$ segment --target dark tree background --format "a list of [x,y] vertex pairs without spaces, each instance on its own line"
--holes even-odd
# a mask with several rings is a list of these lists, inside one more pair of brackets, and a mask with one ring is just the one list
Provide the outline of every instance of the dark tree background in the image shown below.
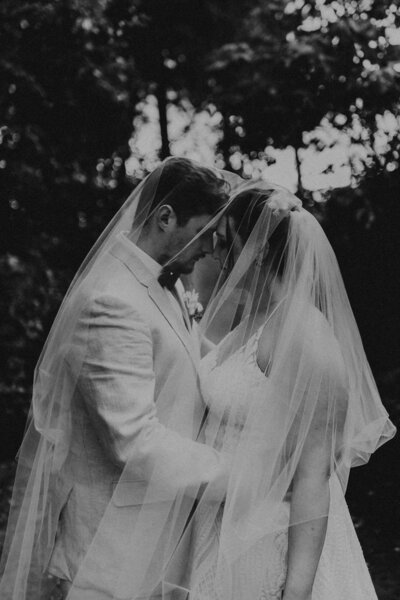
[[[135,117],[141,116],[142,101],[152,95],[157,101],[161,143],[157,150],[160,160],[170,153],[168,112],[172,105],[221,114],[221,135],[215,156],[228,168],[238,167],[231,157],[240,155],[241,169],[256,159],[268,161],[265,147],[294,148],[297,161],[298,193],[322,223],[336,251],[361,334],[384,401],[394,421],[400,424],[400,318],[399,224],[400,220],[400,46],[390,42],[390,33],[400,26],[400,10],[392,0],[268,0],[91,0],[0,0],[0,277],[2,288],[0,299],[0,529],[4,529],[15,455],[24,429],[34,366],[66,288],[88,249],[137,182],[124,171]],[[396,438],[374,456],[367,467],[353,471],[347,498],[381,599],[392,600],[400,594],[400,555],[398,463],[399,443]],[[352,175],[349,187],[321,191],[318,195],[304,188],[301,151],[310,147],[319,152],[328,146],[316,129],[322,122],[343,133],[364,153],[358,163],[348,162]],[[382,134],[378,118],[390,113],[395,123],[379,146]]]

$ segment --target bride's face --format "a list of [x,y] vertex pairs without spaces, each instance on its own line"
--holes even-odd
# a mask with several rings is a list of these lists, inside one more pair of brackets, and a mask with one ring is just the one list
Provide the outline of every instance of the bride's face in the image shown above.
[[216,230],[214,234],[214,245],[213,258],[218,261],[222,270],[227,264],[228,253],[230,253],[231,264],[235,264],[243,248],[243,243],[236,230],[234,221],[231,216],[223,216],[219,222]]

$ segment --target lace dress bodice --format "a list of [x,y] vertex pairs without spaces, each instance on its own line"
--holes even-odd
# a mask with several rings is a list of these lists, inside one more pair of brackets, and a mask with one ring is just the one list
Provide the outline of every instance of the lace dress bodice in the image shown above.
[[[280,391],[261,370],[257,363],[258,342],[263,328],[260,328],[244,346],[219,363],[218,346],[203,358],[200,367],[200,383],[203,396],[209,410],[205,430],[206,443],[233,456],[252,402],[271,402]],[[313,587],[312,600],[377,600],[371,580],[339,482],[335,476],[330,479],[331,507],[324,547]],[[231,575],[235,598],[259,600],[280,600],[285,583],[287,567],[288,527],[291,501],[284,501],[282,505],[283,528],[276,531],[267,545],[262,538],[242,555],[232,566]],[[224,507],[222,503],[217,513],[209,510],[207,503],[202,503],[196,513],[193,530],[189,600],[225,600],[233,596],[220,589],[216,569],[220,559],[219,549]]]
[[[250,402],[267,402],[273,391],[273,385],[257,365],[257,353],[258,341],[262,331],[262,326],[248,341],[245,345],[225,359],[222,364],[218,363],[218,346],[202,360],[200,370],[200,383],[204,400],[209,410],[205,430],[205,441],[217,449],[233,456],[249,411]],[[258,581],[260,585],[257,600],[279,600],[286,572],[287,530],[276,531],[273,543],[273,553],[269,553],[267,562],[263,539],[259,540],[248,552],[235,563],[235,589],[245,589],[250,593],[250,587]],[[223,505],[215,516],[204,503],[197,512],[194,534],[195,557],[193,559],[193,573],[190,600],[222,600],[226,597],[219,588],[216,578],[216,569],[221,522],[223,517]]]
[[[248,414],[250,402],[255,401],[267,402],[269,395],[273,393],[272,384],[257,365],[257,353],[258,341],[263,328],[259,328],[245,345],[226,359],[222,364],[218,364],[218,347],[214,349],[203,358],[200,367],[200,385],[204,400],[209,410],[209,414],[205,431],[206,443],[212,444],[217,449],[221,449],[222,441],[224,441],[224,451],[234,450],[236,442]],[[215,426],[219,426],[219,431],[215,430]]]

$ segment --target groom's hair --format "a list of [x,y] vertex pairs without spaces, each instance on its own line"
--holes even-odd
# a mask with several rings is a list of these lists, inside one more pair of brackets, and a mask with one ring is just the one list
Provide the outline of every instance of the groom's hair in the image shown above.
[[147,214],[152,215],[158,206],[170,205],[176,214],[178,225],[182,226],[186,224],[191,217],[202,215],[215,215],[228,201],[229,186],[225,181],[214,174],[212,170],[201,166],[185,158],[174,157],[165,161],[155,188],[153,180],[151,189],[155,190]]

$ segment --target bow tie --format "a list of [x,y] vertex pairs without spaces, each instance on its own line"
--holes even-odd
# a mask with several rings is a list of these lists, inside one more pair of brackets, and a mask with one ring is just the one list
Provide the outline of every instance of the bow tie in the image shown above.
[[160,274],[158,278],[158,281],[162,287],[164,287],[171,291],[174,289],[176,282],[179,277],[179,273],[167,269],[163,269]]

